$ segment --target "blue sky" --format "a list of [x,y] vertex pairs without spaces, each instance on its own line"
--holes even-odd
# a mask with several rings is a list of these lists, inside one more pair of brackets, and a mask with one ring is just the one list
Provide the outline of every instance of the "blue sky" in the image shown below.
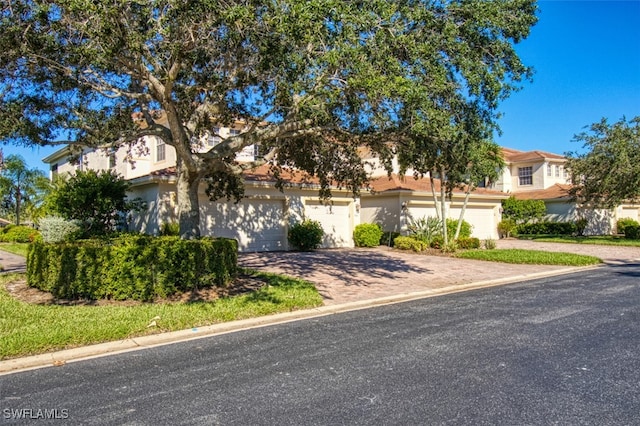
[[[504,115],[500,122],[503,133],[494,139],[501,145],[520,150],[540,150],[560,154],[581,149],[581,144],[572,141],[574,135],[583,131],[584,127],[605,117],[612,123],[624,117],[631,118],[640,115],[640,0],[614,1],[565,1],[543,0],[539,2],[539,22],[532,30],[530,36],[516,47],[524,63],[535,68],[534,81],[524,83],[523,88],[501,104],[500,110]],[[24,157],[29,167],[46,168],[41,159],[53,152],[56,148],[20,148],[13,146],[3,146],[4,155],[16,153]]]

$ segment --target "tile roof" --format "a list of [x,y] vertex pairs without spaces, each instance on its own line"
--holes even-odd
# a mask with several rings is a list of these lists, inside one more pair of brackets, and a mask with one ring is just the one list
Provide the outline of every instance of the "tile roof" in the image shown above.
[[548,188],[541,190],[537,190],[518,192],[513,194],[516,199],[521,200],[547,200],[569,198],[569,194],[568,192],[572,185],[564,184],[556,184]]
[[510,162],[538,161],[543,160],[565,160],[566,158],[560,155],[537,150],[531,151],[521,151],[513,149],[503,147],[502,150],[505,161]]
[[[370,183],[370,189],[374,192],[381,192],[397,190],[404,190],[420,192],[432,192],[430,178],[422,178],[416,179],[410,176],[401,176],[394,174],[390,176],[384,176],[372,179]],[[475,194],[498,195],[506,196],[506,194],[500,191],[483,188],[477,188],[474,192]],[[435,191],[438,192],[441,190],[441,181],[438,179],[434,179]],[[453,192],[465,192],[461,189],[457,189]]]

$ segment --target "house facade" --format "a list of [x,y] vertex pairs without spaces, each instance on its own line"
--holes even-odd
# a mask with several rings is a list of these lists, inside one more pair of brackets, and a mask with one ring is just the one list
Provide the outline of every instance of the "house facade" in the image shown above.
[[[304,219],[319,221],[325,232],[322,248],[353,247],[353,230],[359,223],[380,223],[385,231],[405,232],[411,220],[439,215],[436,211],[440,193],[439,180],[435,179],[433,189],[428,178],[414,179],[412,171],[400,176],[397,163],[391,175],[379,165],[374,157],[363,153],[363,157],[370,165],[370,185],[356,198],[346,191],[334,187],[332,199],[328,203],[318,198],[318,186],[293,170],[285,177],[289,184],[282,192],[277,187],[266,165],[245,173],[245,197],[238,203],[223,200],[211,201],[205,194],[204,184],[200,189],[200,228],[202,234],[237,239],[241,252],[290,250],[286,235],[291,225]],[[570,201],[567,192],[570,185],[564,157],[540,151],[525,152],[503,148],[506,166],[500,179],[489,187],[473,190],[465,208],[464,219],[472,225],[472,236],[482,239],[499,239],[497,226],[501,219],[501,201],[512,195],[519,199],[542,199],[547,207],[547,216],[549,220],[569,221],[584,217],[589,221],[587,233],[604,234],[614,231],[615,220],[624,217],[639,219],[640,206],[625,205],[613,210],[597,210],[579,207]],[[72,153],[70,146],[61,149],[42,160],[50,165],[51,176],[83,170],[113,170],[131,183],[131,198],[141,198],[148,207],[144,213],[133,215],[129,221],[129,229],[157,235],[164,223],[177,222],[176,159],[175,149],[156,137],[147,137],[135,144],[117,149],[88,149]],[[214,129],[212,136],[200,142],[199,149],[208,150],[223,139],[242,131],[242,124],[237,122],[235,127]],[[456,190],[445,202],[447,218],[458,219],[463,208],[465,196],[464,191]],[[257,154],[253,145],[237,154],[237,161],[254,161]]]

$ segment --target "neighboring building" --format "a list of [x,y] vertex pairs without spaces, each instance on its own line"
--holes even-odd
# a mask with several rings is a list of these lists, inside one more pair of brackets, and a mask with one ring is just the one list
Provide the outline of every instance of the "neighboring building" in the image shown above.
[[571,182],[569,172],[565,166],[567,158],[555,154],[539,151],[523,152],[503,147],[503,153],[506,165],[502,178],[497,181],[494,188],[512,195],[517,199],[524,200],[531,199],[544,201],[547,209],[547,220],[562,222],[574,221],[581,218],[587,219],[586,235],[605,235],[615,232],[615,225],[618,219],[625,218],[631,218],[637,220],[640,215],[640,205],[624,204],[614,209],[600,209],[589,206],[580,206],[571,200],[568,192],[571,187]]

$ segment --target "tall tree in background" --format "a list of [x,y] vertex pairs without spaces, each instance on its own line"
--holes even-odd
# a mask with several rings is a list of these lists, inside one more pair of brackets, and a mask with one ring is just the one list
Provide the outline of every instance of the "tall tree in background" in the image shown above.
[[[207,181],[209,195],[241,197],[243,191],[241,171],[267,161],[278,178],[283,167],[294,167],[320,179],[320,196],[328,197],[333,183],[357,193],[367,179],[366,168],[358,154],[358,147],[367,146],[389,169],[393,155],[422,147],[411,142],[415,135],[432,145],[457,144],[470,140],[462,131],[474,135],[495,127],[496,107],[529,74],[512,47],[526,36],[537,19],[535,0],[464,0],[436,1],[376,0],[365,1],[325,0],[228,0],[157,0],[96,2],[91,0],[5,0],[0,14],[0,140],[11,143],[51,144],[62,139],[86,146],[133,144],[142,136],[156,136],[175,148],[177,155],[177,188],[180,232],[184,239],[199,236],[198,183]],[[228,125],[239,119],[246,123],[246,132],[227,138],[210,150],[203,149],[201,139],[211,136],[212,127]],[[237,164],[234,153],[254,143],[265,156],[253,165]]]
[[21,220],[28,218],[33,219],[37,219],[38,209],[42,204],[49,189],[49,182],[44,173],[38,169],[29,169],[23,158],[16,155],[7,155],[3,160],[0,170],[0,195],[2,204],[1,208],[7,216],[13,219],[16,225],[20,224]]
[[588,130],[575,136],[574,140],[583,143],[584,153],[568,153],[567,167],[570,171],[573,186],[570,190],[573,199],[579,202],[607,208],[613,208],[624,202],[640,202],[640,115],[630,120],[623,119],[613,124],[609,124],[606,119],[591,125]]

